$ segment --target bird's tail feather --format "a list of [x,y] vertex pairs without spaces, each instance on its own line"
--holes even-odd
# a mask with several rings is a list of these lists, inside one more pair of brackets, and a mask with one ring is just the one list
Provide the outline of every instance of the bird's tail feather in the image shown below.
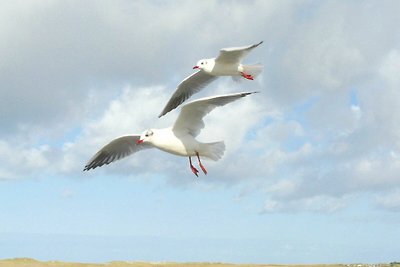
[[223,155],[225,150],[225,145],[223,141],[219,141],[221,142],[206,143],[202,144],[201,150],[202,150],[201,156],[203,156],[212,160],[216,161],[222,158]]
[[258,63],[259,64],[243,65],[243,72],[246,74],[250,75],[254,78],[256,78],[263,70],[263,65]]

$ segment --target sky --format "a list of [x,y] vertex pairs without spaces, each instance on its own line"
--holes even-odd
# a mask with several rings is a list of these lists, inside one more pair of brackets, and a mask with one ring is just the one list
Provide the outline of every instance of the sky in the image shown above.
[[[127,1],[58,1],[42,0],[14,1],[1,0],[0,7],[0,258],[29,257],[41,260],[104,262],[116,260],[162,262],[166,261],[193,262],[272,263],[373,263],[399,261],[400,239],[400,50],[400,1],[307,1]],[[209,174],[196,178],[190,171],[187,158],[174,156],[155,149],[141,151],[127,158],[89,172],[81,172],[89,158],[100,148],[117,136],[140,133],[149,128],[161,128],[171,126],[179,113],[179,108],[159,119],[158,115],[178,84],[193,72],[192,68],[199,59],[216,57],[221,48],[254,44],[265,41],[245,58],[244,63],[262,63],[265,71],[254,81],[236,81],[223,76],[192,98],[245,91],[261,91],[215,110],[205,117],[206,126],[198,137],[201,142],[225,141],[226,150],[222,159],[216,162],[203,160]]]

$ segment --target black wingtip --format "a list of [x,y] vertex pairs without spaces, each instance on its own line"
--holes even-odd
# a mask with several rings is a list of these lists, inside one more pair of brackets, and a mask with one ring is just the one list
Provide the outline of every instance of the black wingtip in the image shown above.
[[97,166],[92,167],[94,166],[85,166],[85,169],[84,167],[83,172],[86,171],[90,171],[91,169],[95,169]]
[[178,105],[172,105],[171,103],[172,97],[170,100],[164,108],[162,112],[158,115],[158,118],[160,118],[170,112],[175,109],[183,102],[185,101],[181,101]]
[[246,96],[252,94],[260,93],[260,91],[255,91],[251,92],[246,92],[242,93],[242,96]]
[[163,110],[158,116],[158,118],[160,118],[164,116],[172,110],[165,111],[167,110]]
[[169,108],[168,110],[168,108],[171,104],[171,98],[166,105],[158,116],[158,118],[160,118],[165,115],[171,111],[177,107],[175,107],[171,108],[173,109]]
[[86,171],[91,171],[89,170],[94,169],[98,166],[93,166],[90,164],[89,164],[85,166],[83,170],[83,172]]
[[251,45],[251,49],[252,47],[253,49],[257,47],[263,43],[265,41],[260,41],[259,43]]

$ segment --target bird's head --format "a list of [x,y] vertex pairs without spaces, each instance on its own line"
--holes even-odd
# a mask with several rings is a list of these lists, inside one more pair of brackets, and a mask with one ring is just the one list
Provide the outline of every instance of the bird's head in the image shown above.
[[152,141],[153,135],[154,134],[153,130],[149,129],[145,131],[140,135],[140,138],[135,142],[138,144],[150,142]]
[[193,68],[193,69],[197,69],[206,70],[206,71],[211,68],[213,67],[211,63],[212,63],[210,59],[203,59],[199,60]]

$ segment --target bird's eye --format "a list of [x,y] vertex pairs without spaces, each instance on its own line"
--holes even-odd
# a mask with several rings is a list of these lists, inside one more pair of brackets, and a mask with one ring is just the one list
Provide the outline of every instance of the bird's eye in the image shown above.
[[153,132],[150,130],[146,132],[145,137],[148,137],[153,135]]
[[203,63],[205,62],[201,62],[201,65],[205,64]]

